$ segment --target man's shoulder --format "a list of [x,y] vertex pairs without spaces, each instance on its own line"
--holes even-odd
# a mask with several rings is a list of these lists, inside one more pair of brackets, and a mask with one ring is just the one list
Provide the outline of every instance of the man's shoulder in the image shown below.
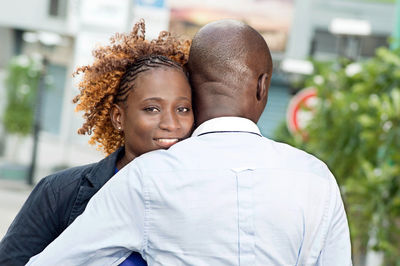
[[278,165],[278,163],[282,164],[286,169],[298,172],[304,172],[311,173],[315,174],[319,176],[325,176],[330,175],[330,171],[327,165],[321,160],[315,156],[307,152],[297,148],[285,143],[279,142],[264,138],[265,143],[267,143],[271,152],[274,155],[274,159]]
[[311,154],[306,152],[306,151],[300,149],[292,146],[286,143],[275,141],[271,139],[264,137],[263,136],[262,140],[265,145],[267,145],[269,150],[277,155],[288,157],[288,158],[295,157],[302,160],[315,160],[320,161],[320,160]]

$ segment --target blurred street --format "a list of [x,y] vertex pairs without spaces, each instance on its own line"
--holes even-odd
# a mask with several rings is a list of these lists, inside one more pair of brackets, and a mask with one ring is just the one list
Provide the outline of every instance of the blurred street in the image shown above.
[[0,240],[4,236],[9,226],[20,209],[33,188],[29,186],[22,182],[7,180],[0,179]]

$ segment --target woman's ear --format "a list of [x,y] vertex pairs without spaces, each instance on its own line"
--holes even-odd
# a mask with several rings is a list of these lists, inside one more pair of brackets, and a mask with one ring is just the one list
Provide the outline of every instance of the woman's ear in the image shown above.
[[119,131],[123,131],[123,121],[124,117],[123,115],[123,111],[122,107],[117,104],[113,104],[110,113],[111,120],[114,127],[116,129]]

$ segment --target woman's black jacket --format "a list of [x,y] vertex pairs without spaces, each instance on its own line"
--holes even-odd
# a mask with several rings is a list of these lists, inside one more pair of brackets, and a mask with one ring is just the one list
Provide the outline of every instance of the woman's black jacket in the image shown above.
[[121,148],[98,163],[67,169],[46,177],[39,182],[31,193],[0,243],[0,265],[5,265],[9,266],[18,265],[24,265],[28,262],[29,258],[39,253],[50,243],[62,233],[84,210],[90,198],[114,175],[117,160],[124,154],[124,149]]

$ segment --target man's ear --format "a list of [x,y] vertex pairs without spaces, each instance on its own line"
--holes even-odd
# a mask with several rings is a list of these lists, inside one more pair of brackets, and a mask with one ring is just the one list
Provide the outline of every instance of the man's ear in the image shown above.
[[113,125],[115,129],[120,130],[118,131],[123,131],[123,121],[124,117],[123,113],[124,111],[122,107],[117,104],[113,104],[113,105],[110,111],[110,117]]
[[256,96],[258,101],[266,102],[268,97],[268,91],[270,80],[269,80],[270,78],[268,74],[269,73],[264,73],[260,75],[258,79],[257,90],[257,94]]

